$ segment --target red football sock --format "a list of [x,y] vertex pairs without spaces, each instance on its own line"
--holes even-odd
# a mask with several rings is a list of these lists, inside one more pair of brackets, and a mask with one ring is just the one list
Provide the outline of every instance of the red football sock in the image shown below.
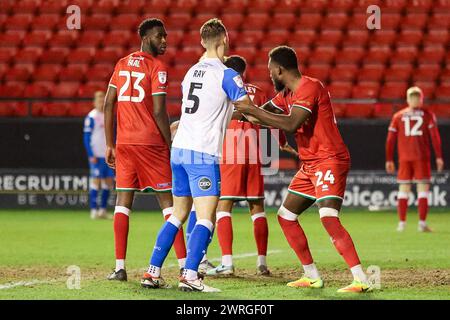
[[232,225],[231,214],[227,212],[217,212],[217,234],[220,247],[222,252],[222,256],[227,255],[232,255],[233,232]]
[[268,236],[268,226],[266,217],[264,213],[257,213],[259,214],[252,215],[253,224],[254,228],[254,235],[256,243],[258,254],[259,255],[267,256]]
[[406,198],[404,195],[400,197],[398,197],[397,204],[397,210],[399,218],[399,220],[403,222],[406,221],[406,217],[408,208],[408,198],[406,194]]
[[[181,226],[175,238],[173,245],[177,259],[182,259],[186,258],[187,254],[185,240],[184,236],[183,227]],[[172,214],[167,214],[163,216],[166,221],[167,221],[171,215]]]
[[342,225],[338,217],[322,217],[321,220],[323,225],[330,236],[332,241],[340,255],[342,255],[344,259],[350,268],[360,264],[360,261],[352,240],[349,234],[346,230]]
[[428,211],[428,197],[426,196],[424,197],[419,197],[418,202],[419,221],[425,221],[427,217]]
[[307,239],[303,230],[297,220],[293,221],[289,220],[283,218],[278,215],[278,221],[288,242],[291,247],[295,252],[297,256],[303,265],[309,265],[313,263],[313,259],[310,252]]
[[[115,253],[116,259],[125,259],[126,257],[127,246],[127,242],[129,227],[129,217],[127,214],[130,210],[121,210],[116,208],[114,216],[114,229],[115,249]],[[128,211],[126,213],[120,211]]]

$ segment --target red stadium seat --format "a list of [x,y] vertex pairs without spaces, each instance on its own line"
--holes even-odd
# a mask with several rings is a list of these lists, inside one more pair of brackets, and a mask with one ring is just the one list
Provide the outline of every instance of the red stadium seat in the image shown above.
[[422,31],[420,30],[402,30],[397,39],[397,45],[419,45],[422,39]]
[[365,81],[367,82],[360,82],[352,88],[352,98],[357,99],[376,99],[378,96],[380,84],[377,82]]
[[288,37],[287,31],[279,29],[277,30],[272,30],[268,31],[264,37],[264,40],[261,45],[262,48],[265,48],[270,50],[275,47],[281,45],[286,45]]
[[375,30],[372,37],[370,39],[370,43],[375,46],[390,45],[394,44],[397,37],[397,32],[394,30],[387,30],[381,29],[383,30]]
[[419,64],[440,64],[442,61],[445,55],[446,51],[444,47],[444,46],[439,45],[436,45],[432,46],[428,46],[424,47],[421,53],[419,54],[418,61]]
[[88,70],[88,80],[91,81],[103,81],[105,82],[110,80],[111,74],[112,76],[114,66],[110,65],[107,65],[101,64],[99,65],[95,65]]
[[69,54],[67,58],[67,62],[73,64],[88,64],[90,63],[95,52],[95,49],[91,48],[76,48]]
[[331,83],[328,87],[329,93],[330,91],[330,96],[335,99],[341,99],[350,98],[352,89],[352,82],[348,81],[343,81],[339,80]]
[[381,10],[382,12],[393,13],[399,13],[403,11],[408,4],[408,0],[390,0],[386,1],[381,1],[380,4]]
[[152,13],[167,13],[168,9],[172,4],[172,1],[170,0],[152,0],[150,3],[145,5],[143,9],[145,14],[146,10],[148,10]]
[[440,76],[440,82],[442,83],[446,83],[450,82],[450,69],[448,65],[447,67],[442,70]]
[[67,112],[67,116],[74,117],[84,117],[93,109],[92,102],[90,101],[82,101],[84,102],[79,102],[70,104],[68,109]]
[[112,24],[116,24],[116,21],[112,21],[111,15],[107,14],[94,14],[90,16],[86,16],[85,20],[83,23],[83,27],[87,30],[97,30],[104,31],[106,26],[110,26]]
[[167,17],[167,22],[166,20],[165,24],[168,30],[174,29],[178,29],[181,30],[186,29],[191,19],[191,14],[189,13],[183,12],[185,13],[174,13]]
[[416,58],[417,54],[417,47],[413,46],[400,46],[402,47],[398,47],[391,57],[390,59],[391,65],[392,63],[399,64],[404,63],[408,64],[413,63]]
[[186,73],[189,68],[188,65],[176,65],[176,66],[169,69],[169,73],[170,80],[181,81],[182,81]]
[[314,42],[317,36],[316,32],[313,30],[309,29],[307,30],[297,30],[293,33],[290,34],[288,38],[288,44],[293,47],[301,45],[303,46],[305,45],[309,45]]
[[89,97],[93,97],[95,92],[98,91],[105,91],[107,90],[108,82],[98,81],[91,81],[80,86],[77,93],[79,97],[85,97],[85,98]]
[[385,81],[407,81],[410,79],[412,70],[413,69],[412,65],[408,64],[397,64],[393,65],[385,71]]
[[23,46],[26,47],[36,47],[45,48],[49,39],[51,35],[51,31],[45,30],[36,30],[32,32],[27,34],[26,34],[23,40]]
[[353,104],[347,104],[346,107],[346,117],[351,118],[369,118],[373,116],[374,112],[374,105],[372,104],[355,104],[351,103]]
[[101,41],[103,40],[104,36],[104,32],[100,31],[96,31],[88,30],[83,32],[83,33],[78,40],[77,45],[79,47],[84,47],[93,48],[98,47]]
[[440,11],[438,10],[434,12],[433,13],[429,20],[428,25],[429,30],[448,30],[450,27],[450,12]]
[[450,106],[447,102],[447,104],[434,104],[428,107],[437,117],[450,117]]
[[344,47],[341,51],[337,52],[336,57],[336,62],[339,63],[351,63],[358,64],[361,60],[363,57],[365,53],[365,51],[363,47],[355,46],[350,46],[348,47]]
[[369,34],[368,30],[348,30],[348,31],[343,41],[343,44],[345,47],[350,46],[358,46],[363,47],[367,42],[369,38]]
[[294,30],[302,30],[313,29],[317,29],[321,23],[322,19],[322,15],[319,13],[302,13],[299,19],[297,19],[297,23],[295,25]]
[[367,64],[384,64],[388,59],[390,55],[391,51],[390,47],[388,46],[374,46],[370,47],[367,54],[364,59],[364,63]]
[[275,13],[273,17],[269,20],[273,23],[270,23],[268,29],[271,30],[275,30],[280,29],[286,31],[292,28],[295,23],[298,19],[298,17],[293,12],[289,13],[285,12],[287,13]]
[[425,100],[426,99],[431,99],[434,97],[434,93],[436,85],[434,81],[417,81],[412,84],[415,86],[417,86],[421,88],[423,92]]
[[428,12],[429,10],[433,5],[433,2],[435,1],[429,0],[410,0],[406,9],[407,13],[408,14],[416,12]]
[[443,83],[436,89],[435,93],[435,97],[438,99],[450,99],[450,83]]
[[402,18],[401,14],[399,13],[384,13],[383,12],[381,21],[382,29],[385,30],[396,30],[398,27]]
[[26,86],[26,82],[21,82],[9,81],[3,85],[0,85],[0,97],[17,98],[22,97]]
[[407,88],[408,88],[408,83],[404,82],[386,82],[383,86],[380,92],[380,98],[383,99],[400,99],[405,97]]
[[[445,29],[430,29],[427,31],[429,32],[424,35],[423,42],[424,46],[442,45],[446,45],[449,39],[449,30]],[[449,14],[449,18],[450,20],[450,16]]]
[[39,9],[40,14],[65,14],[66,10],[69,5],[67,0],[61,0],[57,1],[45,1],[45,4],[40,6]]
[[327,8],[328,12],[336,12],[334,11],[341,12],[347,12],[351,10],[354,6],[355,5],[353,0],[336,0],[332,1],[329,1]]
[[38,16],[35,16],[33,20],[32,25],[33,30],[46,30],[50,31],[53,30],[61,19],[60,15],[56,14],[42,14]]
[[244,46],[245,45],[254,47],[262,41],[264,34],[264,32],[260,30],[245,30],[240,33],[240,45]]
[[414,81],[435,81],[438,77],[441,69],[439,65],[435,64],[422,64],[417,67],[414,72],[414,76],[413,77]]
[[106,47],[118,47],[122,48],[128,46],[130,38],[130,32],[122,30],[115,30],[106,34],[103,39],[103,46]]
[[[209,13],[205,14],[200,13],[195,16],[196,17],[191,18],[191,19],[188,26],[189,28],[192,32],[194,31],[198,33],[201,27],[204,23],[210,19],[215,17],[215,16]],[[237,29],[235,26],[234,24],[232,28],[228,25],[225,22],[227,29]]]
[[37,81],[55,81],[58,77],[59,73],[61,69],[60,65],[54,64],[41,64],[32,75],[34,80]]
[[31,98],[44,98],[49,96],[49,93],[48,86],[43,85],[37,81],[26,86],[25,90],[24,91],[24,97]]
[[240,28],[244,20],[244,15],[236,12],[237,13],[226,13],[222,14],[221,19],[226,27],[231,30],[235,30]]
[[197,0],[184,0],[180,1],[176,1],[169,9],[171,14],[176,13],[192,13],[198,4]]
[[177,63],[186,64],[190,64],[192,65],[199,61],[200,56],[197,52],[193,51],[188,51],[184,50],[184,51],[179,52],[176,57],[176,59]]
[[248,6],[247,7],[249,12],[260,13],[265,13],[270,12],[275,5],[276,5],[276,1],[272,0],[254,0],[248,2]]
[[403,30],[411,29],[415,29],[422,30],[425,26],[427,22],[428,17],[428,13],[412,13],[408,14],[402,19],[401,26]]
[[3,33],[0,33],[0,47],[10,47],[8,48],[14,47],[18,47],[22,42],[23,37],[24,39],[25,32],[23,31],[7,31]]
[[282,1],[277,1],[276,5],[274,6],[272,10],[273,10],[275,14],[282,13],[292,13],[296,14],[302,3],[302,0],[280,0]]
[[5,81],[9,82],[10,81],[27,81],[30,77],[31,73],[30,68],[26,65],[16,65],[8,70],[5,75],[4,77]]
[[118,6],[116,12],[124,14],[130,14],[139,15],[142,11],[143,7],[147,4],[145,0],[125,0],[118,4]]
[[[0,63],[1,65],[6,66],[12,59],[12,57],[16,55],[17,50],[14,48],[4,48],[0,47]],[[4,73],[2,72],[0,72],[0,74]],[[0,75],[0,80],[1,78],[1,76]]]
[[60,71],[59,78],[60,82],[67,81],[77,81],[81,82],[85,77],[88,67],[87,65],[75,64],[70,64],[72,65],[68,65]]
[[321,27],[322,29],[341,30],[345,27],[348,21],[348,17],[346,13],[340,12],[336,13],[330,12],[328,14],[324,16],[322,20]]
[[179,103],[169,103],[167,106],[167,111],[169,115],[169,117],[180,117],[181,115],[181,104]]
[[367,20],[368,16],[365,8],[360,14],[360,12],[356,13],[356,12],[351,16],[350,17],[348,21],[347,28],[349,31],[352,30],[367,30]]
[[341,41],[343,36],[342,35],[342,31],[338,30],[322,30],[318,38],[315,43],[315,45],[320,46],[337,46]]
[[16,64],[35,64],[38,60],[42,54],[43,50],[42,48],[34,47],[29,47],[23,49],[17,53],[15,57],[14,57]]
[[330,3],[326,0],[316,0],[314,1],[304,1],[301,6],[301,11],[304,12],[322,12],[329,4]]
[[373,116],[377,118],[391,118],[394,112],[394,108],[392,104],[390,103],[376,103],[374,109]]
[[341,81],[349,81],[351,82],[356,78],[358,70],[358,66],[355,64],[350,64],[347,63],[343,64],[338,64],[334,67],[330,73],[330,79],[332,82]]
[[259,67],[263,67],[267,68],[268,58],[269,49],[268,48],[264,48],[260,50],[259,50],[255,53],[254,60],[254,62],[255,66]]
[[38,102],[32,105],[33,109],[37,109],[40,111],[40,115],[50,117],[64,117],[68,115],[68,109],[70,108],[71,104],[66,102]]
[[167,95],[170,99],[177,100],[181,100],[182,97],[181,82],[179,82],[173,81],[169,87],[168,86],[168,91]]
[[329,65],[325,64],[310,64],[305,70],[305,75],[313,77],[318,79],[322,81],[322,82],[326,82],[328,80],[329,72],[330,74],[330,69]]
[[94,1],[92,7],[91,5],[91,10],[94,14],[95,13],[112,14],[115,8],[117,2],[114,0],[101,0],[97,1]]
[[347,104],[334,102],[332,104],[334,113],[337,118],[341,118],[345,117],[346,105]]
[[123,57],[124,55],[123,49],[119,47],[109,47],[111,48],[106,48],[102,50],[99,50],[95,53],[93,61],[94,64],[100,64],[115,65],[119,59]]
[[334,59],[336,52],[336,48],[333,46],[322,46],[320,47],[316,47],[316,49],[315,50],[311,52],[310,61],[314,62],[315,63],[331,63]]
[[49,43],[49,47],[54,48],[68,48],[72,47],[75,43],[78,33],[71,30],[60,30],[58,33],[54,34],[54,36],[50,39]]
[[79,82],[69,81],[71,82],[67,81],[66,82],[62,82],[55,86],[54,90],[51,92],[51,96],[53,97],[68,98],[72,98],[76,97],[79,90],[80,85]]
[[365,81],[380,81],[384,74],[384,70],[385,70],[383,65],[375,64],[369,64],[362,66],[358,74],[358,81],[362,82]]
[[25,116],[24,112],[22,111],[21,113],[21,109],[22,110],[26,111],[26,107],[27,107],[25,102],[5,101],[1,102],[0,103],[0,117],[8,117],[21,116]]
[[21,14],[25,13],[34,14],[37,10],[39,3],[39,1],[31,0],[23,0],[14,4],[14,5],[13,9],[15,14]]
[[35,88],[44,88],[43,90],[49,94],[50,95],[53,91],[56,85],[56,83],[52,81],[39,81],[33,80],[35,81],[31,84],[37,87]]
[[65,48],[50,48],[49,50],[45,51],[44,55],[43,53],[40,59],[41,63],[45,63],[62,64],[65,60],[69,53],[69,49]]
[[245,25],[245,30],[264,30],[271,20],[268,14],[266,13],[255,13],[251,11],[250,11],[248,15],[245,17],[245,21],[248,21],[249,23]]
[[8,18],[7,19],[5,23],[5,28],[8,30],[28,30],[32,20],[33,20],[33,14],[16,14],[14,15],[13,15]]
[[256,81],[268,81],[270,80],[269,75],[267,68],[249,68],[246,73],[247,77],[251,82]]

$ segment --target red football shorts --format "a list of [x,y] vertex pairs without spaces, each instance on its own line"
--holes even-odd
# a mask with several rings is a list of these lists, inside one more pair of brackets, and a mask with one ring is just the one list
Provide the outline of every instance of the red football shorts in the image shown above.
[[232,200],[249,200],[264,199],[264,179],[261,173],[261,164],[220,164],[221,182],[221,194],[220,199],[225,200],[229,199]]
[[172,177],[170,165],[170,155],[168,146],[144,145],[136,145],[118,144],[116,147],[116,190],[121,191],[128,191],[132,190],[146,192],[164,192],[171,191],[172,185]]
[[346,180],[350,167],[350,163],[346,161],[327,160],[319,163],[309,164],[303,163],[301,167],[292,180],[288,188],[288,191],[294,194],[302,196],[309,199],[319,201],[331,198],[343,199],[346,186]]
[[418,182],[429,183],[431,179],[431,165],[429,160],[419,160],[415,161],[400,161],[399,163],[398,174],[397,179],[398,183],[405,183]]

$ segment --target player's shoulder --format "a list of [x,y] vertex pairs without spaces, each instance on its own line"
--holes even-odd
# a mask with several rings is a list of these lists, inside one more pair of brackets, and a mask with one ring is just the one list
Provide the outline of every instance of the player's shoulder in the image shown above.
[[95,108],[91,110],[86,116],[86,118],[94,118],[96,116],[97,112],[97,111]]
[[394,113],[393,118],[401,118],[402,116],[410,111],[408,107],[405,107],[401,109]]
[[324,89],[325,89],[325,87],[323,83],[318,79],[310,76],[302,75],[301,82],[298,88],[296,93],[300,93],[306,91],[304,90],[316,91],[318,92]]

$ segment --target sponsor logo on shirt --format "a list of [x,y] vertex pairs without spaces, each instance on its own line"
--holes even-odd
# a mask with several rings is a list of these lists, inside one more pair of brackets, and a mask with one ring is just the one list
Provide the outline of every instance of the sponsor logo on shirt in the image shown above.
[[158,72],[158,77],[159,81],[161,84],[165,84],[167,80],[167,72],[163,71],[159,71],[161,72]]

